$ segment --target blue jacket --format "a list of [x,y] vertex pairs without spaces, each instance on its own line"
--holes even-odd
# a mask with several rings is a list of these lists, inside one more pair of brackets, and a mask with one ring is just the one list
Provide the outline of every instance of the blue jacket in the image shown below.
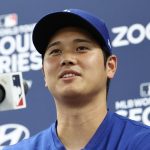
[[[99,127],[94,135],[84,148],[81,150],[150,150],[150,127],[146,126],[141,123],[137,122],[121,116],[115,113],[108,112],[105,118],[102,123]],[[54,123],[47,129],[28,139],[24,140],[19,143],[15,145],[4,148],[4,150],[65,150],[64,146],[61,142],[56,133],[56,123]]]

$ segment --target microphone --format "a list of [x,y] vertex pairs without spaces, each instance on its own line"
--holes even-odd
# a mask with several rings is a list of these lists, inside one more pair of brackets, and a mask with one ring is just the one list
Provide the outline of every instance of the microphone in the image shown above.
[[[0,102],[1,104],[4,100],[6,96],[6,91],[2,84],[0,84]],[[25,95],[26,95],[29,89],[29,86],[26,80],[23,80],[23,84],[24,90]]]
[[0,74],[0,111],[9,110],[17,109],[26,108],[26,106],[25,93],[26,95],[29,89],[29,86],[26,80],[23,80],[22,74],[21,72],[17,72],[15,73],[8,73]]

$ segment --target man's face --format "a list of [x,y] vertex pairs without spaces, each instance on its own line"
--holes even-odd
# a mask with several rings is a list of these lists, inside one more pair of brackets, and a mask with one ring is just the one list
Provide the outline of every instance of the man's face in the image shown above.
[[[44,56],[43,65],[43,69],[45,77],[45,81],[48,88],[56,100],[66,99],[71,100],[75,99],[80,98],[84,99],[89,98],[95,95],[99,95],[103,93],[106,94],[106,85],[107,77],[112,78],[115,72],[114,70],[116,61],[114,58],[110,59],[108,63],[104,67],[104,62],[103,53],[101,48],[94,39],[93,39],[83,30],[78,28],[72,27],[67,27],[60,30],[51,38]],[[113,62],[114,67],[109,67],[109,63]]]

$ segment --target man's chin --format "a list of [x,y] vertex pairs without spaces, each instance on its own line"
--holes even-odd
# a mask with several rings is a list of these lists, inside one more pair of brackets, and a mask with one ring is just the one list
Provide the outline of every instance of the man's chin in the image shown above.
[[56,97],[56,102],[57,100],[59,104],[59,102],[67,106],[72,107],[81,107],[87,103],[86,100],[89,100],[85,98],[86,96],[82,93],[79,91],[69,91],[59,94],[59,97]]
[[64,95],[65,97],[65,95],[71,97],[69,96],[73,96],[83,93],[81,92],[82,90],[79,86],[75,85],[72,84],[72,85],[63,86],[61,89],[60,87],[58,92],[60,95]]
[[68,90],[66,91],[65,91],[60,94],[63,99],[76,99],[82,96],[82,93],[79,91],[72,90]]

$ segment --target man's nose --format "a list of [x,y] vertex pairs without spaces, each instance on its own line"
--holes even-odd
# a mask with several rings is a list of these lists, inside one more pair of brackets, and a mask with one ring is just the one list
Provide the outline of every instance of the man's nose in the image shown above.
[[64,53],[61,57],[61,63],[60,61],[61,66],[65,66],[66,65],[67,66],[71,65],[75,65],[77,61],[75,56],[73,55],[75,54],[69,53],[65,54]]

